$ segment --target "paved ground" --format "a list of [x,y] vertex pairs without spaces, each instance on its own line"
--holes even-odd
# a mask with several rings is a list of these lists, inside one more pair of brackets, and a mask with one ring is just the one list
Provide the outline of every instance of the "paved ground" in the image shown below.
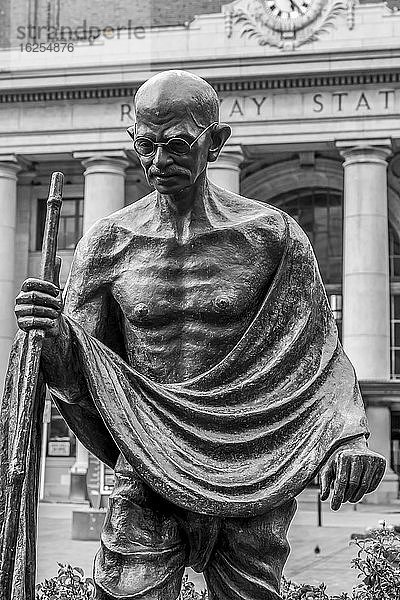
[[[375,526],[381,518],[389,523],[400,524],[400,508],[366,505],[358,505],[356,512],[352,505],[345,505],[337,514],[330,511],[328,504],[323,502],[323,527],[317,527],[316,503],[313,498],[313,494],[309,493],[299,501],[299,509],[290,529],[291,554],[285,569],[285,576],[299,583],[319,583],[323,580],[328,586],[328,592],[332,594],[350,590],[357,582],[357,572],[349,567],[351,559],[355,556],[355,547],[349,545],[350,534],[354,532],[363,532],[367,526]],[[57,562],[67,563],[82,567],[90,576],[93,557],[98,547],[98,542],[76,541],[71,540],[71,528],[72,510],[81,509],[75,505],[41,503],[39,514],[38,581],[54,576],[57,571]],[[202,576],[191,572],[190,576],[199,588],[204,587]],[[314,553],[317,545],[321,553]]]

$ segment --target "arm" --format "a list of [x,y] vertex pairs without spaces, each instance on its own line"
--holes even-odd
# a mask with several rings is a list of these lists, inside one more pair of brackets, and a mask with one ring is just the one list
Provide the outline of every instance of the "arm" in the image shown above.
[[[78,245],[74,257],[63,303],[60,292],[57,272],[57,280],[55,284],[31,278],[23,283],[21,292],[16,300],[16,313],[18,326],[26,331],[34,327],[43,329],[46,333],[42,354],[42,368],[46,382],[56,396],[67,402],[75,403],[88,395],[73,348],[69,326],[64,314],[74,319],[91,335],[103,341],[105,331],[102,322],[107,322],[107,266],[102,258],[101,250],[98,243],[100,236],[96,231],[90,237],[83,238]],[[100,265],[104,267],[100,272]]]

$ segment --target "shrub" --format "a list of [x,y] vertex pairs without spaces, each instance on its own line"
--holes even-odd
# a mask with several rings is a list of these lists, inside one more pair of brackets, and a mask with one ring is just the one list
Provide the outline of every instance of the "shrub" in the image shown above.
[[[321,584],[317,587],[307,584],[297,584],[282,578],[281,593],[283,600],[400,600],[400,538],[389,528],[384,527],[370,532],[367,538],[352,541],[358,548],[357,557],[351,561],[351,567],[359,571],[360,584],[354,588],[351,594],[343,593],[338,596],[327,596],[325,584]],[[59,564],[58,576],[37,585],[37,600],[93,600],[95,596],[95,590],[93,582],[90,578],[85,578],[82,568]],[[196,592],[194,585],[185,574],[179,600],[207,600],[207,591]]]
[[358,547],[358,554],[356,558],[352,560],[352,567],[358,569],[359,573],[358,577],[362,578],[362,582],[353,591],[353,596],[354,600],[400,600],[400,539],[390,528],[384,528],[373,530],[367,538],[357,540],[354,542]]
[[360,584],[354,588],[351,595],[343,592],[340,596],[327,596],[326,587],[323,583],[318,587],[305,584],[301,585],[282,579],[281,593],[284,600],[400,600],[400,540],[390,527],[384,527],[370,531],[368,537],[352,541],[358,548],[357,557],[351,561],[351,567],[356,568],[359,572],[358,576],[361,580]]
[[72,567],[69,565],[65,565],[58,563],[59,567],[58,574],[53,578],[37,585],[37,600],[92,600],[95,596],[95,588],[92,579],[86,578],[82,569],[78,567]]

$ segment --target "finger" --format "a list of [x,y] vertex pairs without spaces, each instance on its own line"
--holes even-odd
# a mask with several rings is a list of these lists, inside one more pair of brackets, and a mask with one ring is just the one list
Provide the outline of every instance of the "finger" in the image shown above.
[[42,317],[54,320],[58,319],[59,315],[59,311],[52,308],[39,306],[25,305],[17,305],[15,308],[15,313],[18,319],[22,317]]
[[346,489],[343,500],[343,502],[347,502],[355,494],[356,494],[363,479],[364,470],[364,466],[361,457],[354,456],[351,462],[350,467],[350,471]]
[[363,483],[365,480],[366,476],[366,472],[365,468],[363,468],[359,471],[359,475],[357,483],[354,482],[354,483],[349,491],[347,501],[354,503],[359,501],[359,495],[363,488]]
[[56,323],[53,319],[49,319],[38,317],[24,317],[18,320],[18,324],[19,328],[25,331],[28,331],[32,329],[37,329],[50,330],[55,328]]
[[386,467],[386,463],[383,458],[382,460],[376,461],[365,471],[363,475],[362,484],[357,492],[353,497],[352,502],[359,502],[363,496],[373,491],[377,488],[383,477],[385,472]]
[[346,491],[349,474],[349,459],[346,455],[342,454],[339,456],[338,463],[337,474],[334,485],[334,489],[331,502],[331,506],[332,510],[338,510],[343,502],[344,496]]
[[51,307],[55,309],[61,309],[62,301],[60,297],[56,298],[45,293],[34,291],[29,292],[22,292],[17,296],[16,301],[16,305],[27,304],[32,304]]
[[332,483],[334,479],[334,472],[335,474],[334,465],[333,461],[323,469],[320,476],[321,478],[320,488],[321,492],[321,501],[326,500],[329,496]]
[[351,500],[352,503],[356,503],[360,501],[367,492],[368,494],[369,485],[368,481],[365,478],[365,473],[357,491],[354,495]]
[[53,284],[53,283],[39,279],[31,278],[27,278],[23,283],[21,289],[26,292],[33,291],[43,292],[55,297],[59,295],[60,291],[58,287]]
[[382,464],[381,461],[377,466],[375,471],[370,479],[369,485],[367,494],[368,493],[374,491],[379,485],[380,484],[385,473],[386,467],[382,460]]
[[351,501],[354,503],[358,502],[362,499],[365,494],[369,492],[372,481],[376,479],[375,474],[377,468],[370,465],[366,468],[364,470],[362,478],[361,478],[359,487],[354,494]]

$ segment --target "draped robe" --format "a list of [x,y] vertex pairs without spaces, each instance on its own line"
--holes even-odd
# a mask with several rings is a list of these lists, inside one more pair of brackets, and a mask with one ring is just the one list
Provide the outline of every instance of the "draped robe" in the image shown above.
[[[93,276],[85,256],[85,247],[78,247],[75,259],[80,269],[72,270],[66,293],[65,312],[72,340],[74,354],[82,377],[82,393],[71,403],[64,402],[56,389],[52,389],[60,412],[82,443],[101,460],[113,468],[120,451],[147,484],[164,497],[182,507],[202,513],[223,516],[246,516],[263,513],[297,495],[317,473],[329,456],[343,443],[368,434],[365,413],[353,367],[341,347],[334,318],[330,309],[312,248],[307,238],[295,221],[283,213],[286,228],[285,246],[279,266],[268,289],[247,329],[229,353],[209,370],[189,380],[176,383],[159,383],[138,372],[127,363],[121,335],[121,314],[115,302],[109,302],[107,308],[70,308],[75,291]],[[101,322],[101,341],[84,330],[88,318]],[[104,261],[102,277],[107,279],[107,261]],[[124,244],[119,237],[118,252],[124,253]]]

